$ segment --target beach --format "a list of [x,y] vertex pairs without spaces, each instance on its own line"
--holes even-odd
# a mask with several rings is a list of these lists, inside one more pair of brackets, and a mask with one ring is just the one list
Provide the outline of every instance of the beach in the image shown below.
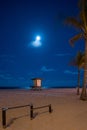
[[10,90],[12,89],[6,90],[0,90],[0,130],[4,130],[3,126],[2,125],[2,108],[8,108],[18,106],[27,105],[32,103],[34,107],[39,107],[51,104],[52,108],[52,113],[49,113],[49,111],[48,107],[47,107],[40,109],[36,109],[34,112],[35,116],[31,121],[30,116],[30,109],[29,107],[25,107],[16,109],[7,110],[6,113],[6,123],[7,127],[4,129],[9,130],[86,130],[87,128],[87,101],[84,101],[80,100],[80,96],[76,95],[76,90],[75,88],[69,89],[47,89],[39,91],[27,90],[19,89],[21,90],[14,89],[16,90]]

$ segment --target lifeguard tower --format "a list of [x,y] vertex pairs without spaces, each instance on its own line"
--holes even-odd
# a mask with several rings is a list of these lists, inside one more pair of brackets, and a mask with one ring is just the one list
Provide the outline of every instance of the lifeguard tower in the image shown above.
[[32,89],[37,90],[41,90],[42,85],[41,87],[42,83],[42,79],[40,78],[33,78],[32,81],[33,79],[33,84]]

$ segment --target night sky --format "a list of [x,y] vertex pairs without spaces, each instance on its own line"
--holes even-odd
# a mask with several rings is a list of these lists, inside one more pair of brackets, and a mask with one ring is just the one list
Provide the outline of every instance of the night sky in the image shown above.
[[[76,86],[77,84],[77,68],[75,67],[70,66],[69,63],[75,56],[78,50],[84,51],[84,41],[80,41],[76,42],[76,44],[74,48],[71,47],[69,43],[69,39],[77,33],[77,30],[72,27],[65,25],[64,22],[65,19],[70,16],[77,16],[79,11],[78,8],[78,0],[0,0],[0,86],[18,86],[27,87],[31,85],[32,84],[32,80],[30,79],[34,78],[39,77],[43,79],[43,86]],[[36,36],[40,36],[41,38],[40,43],[41,41],[41,46],[36,47],[31,44],[35,41]],[[81,77],[83,77],[83,71],[81,71]]]

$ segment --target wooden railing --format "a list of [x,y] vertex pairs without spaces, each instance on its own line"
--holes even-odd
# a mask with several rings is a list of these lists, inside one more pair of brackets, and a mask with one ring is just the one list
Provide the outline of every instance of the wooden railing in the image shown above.
[[29,105],[18,106],[5,108],[2,108],[2,124],[3,128],[6,128],[7,127],[6,122],[6,111],[12,109],[18,109],[24,107],[30,107],[30,119],[33,119],[34,117],[34,110],[37,109],[41,109],[47,107],[49,108],[49,113],[53,112],[52,111],[51,104],[45,106],[37,107],[33,107],[33,104],[27,104]]
[[30,116],[32,120],[34,118],[34,114],[33,114],[35,109],[39,109],[45,108],[48,107],[49,109],[49,113],[53,112],[52,111],[51,104],[48,105],[39,107],[35,107],[34,109],[33,105],[30,106],[30,109],[31,113],[30,111],[31,116]]
[[[29,107],[33,105],[32,104],[28,104],[28,105],[18,106],[14,107],[2,108],[2,124],[3,128],[6,128],[7,124],[6,126],[6,111],[11,109],[15,109],[24,107],[28,107],[29,106]],[[31,114],[30,113],[30,115],[31,115]],[[31,117],[30,116],[30,118],[31,118]]]

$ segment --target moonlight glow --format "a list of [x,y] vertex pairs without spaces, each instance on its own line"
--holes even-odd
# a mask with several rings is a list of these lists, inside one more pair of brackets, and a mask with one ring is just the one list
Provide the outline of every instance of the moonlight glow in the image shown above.
[[37,40],[35,41],[31,44],[35,47],[40,47],[41,46],[41,42]]
[[37,35],[36,40],[40,41],[41,39],[39,35],[38,37]]
[[40,39],[41,41],[41,37],[39,36],[37,36],[35,41],[32,42],[32,46],[35,47],[40,47],[42,45]]

